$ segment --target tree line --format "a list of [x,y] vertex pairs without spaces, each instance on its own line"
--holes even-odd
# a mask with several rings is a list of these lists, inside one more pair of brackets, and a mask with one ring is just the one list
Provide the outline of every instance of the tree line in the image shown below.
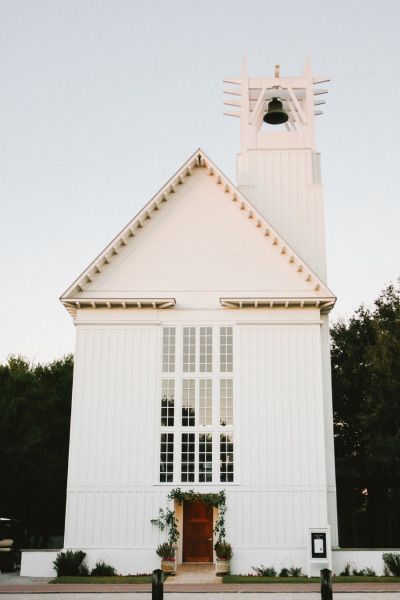
[[70,415],[73,365],[73,359],[70,355],[46,365],[35,365],[20,357],[10,357],[5,365],[0,365],[0,517],[8,517],[21,519],[27,537],[24,543],[36,547],[47,547],[49,535],[62,535],[64,527]]
[[400,307],[400,288],[390,284],[376,300],[372,309],[360,307],[348,322],[337,322],[331,329],[331,350],[337,491],[339,522],[339,538],[341,547],[398,547],[400,542]]
[[[400,286],[389,285],[379,296],[371,309],[361,306],[348,321],[339,321],[331,327],[331,347],[334,425],[339,526],[339,539],[341,547],[390,547],[399,545],[400,533]],[[0,365],[0,516],[21,518],[32,547],[46,547],[50,535],[63,535],[64,523],[73,363],[74,358],[70,355],[45,365],[35,365],[20,357],[10,357],[6,364]]]

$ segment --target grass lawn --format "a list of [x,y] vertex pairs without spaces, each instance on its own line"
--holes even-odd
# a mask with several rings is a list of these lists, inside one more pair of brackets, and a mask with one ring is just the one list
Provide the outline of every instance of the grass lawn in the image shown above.
[[[263,583],[278,584],[313,583],[320,583],[320,577],[314,577],[310,578],[304,577],[265,577],[257,576],[235,575],[227,575],[223,577],[223,583],[245,583],[258,584]],[[393,583],[400,582],[400,577],[388,577],[350,576],[333,576],[333,583],[354,583],[365,582],[384,583],[388,582]]]
[[53,579],[48,583],[55,584],[136,584],[151,583],[153,577],[145,575],[143,576],[127,575],[129,576],[115,576],[103,577],[89,576],[85,577],[75,576],[65,576]]
[[255,583],[253,584],[266,583],[316,583],[320,581],[320,578],[314,577],[309,579],[306,577],[266,577],[258,576],[236,575],[225,575],[222,579],[223,583]]

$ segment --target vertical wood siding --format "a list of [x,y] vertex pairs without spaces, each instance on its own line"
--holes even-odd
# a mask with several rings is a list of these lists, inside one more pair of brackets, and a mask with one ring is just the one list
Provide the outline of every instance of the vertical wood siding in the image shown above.
[[239,354],[237,362],[241,366],[237,394],[237,405],[240,427],[241,484],[247,486],[326,486],[324,426],[319,326],[281,327],[249,327],[239,327]]
[[315,177],[313,166],[315,154],[310,150],[289,150],[249,152],[240,157],[238,164],[238,176],[239,188],[244,194],[304,259],[324,281],[326,278],[326,261],[324,213],[323,209],[322,188],[318,177]]
[[154,437],[155,413],[155,401],[159,384],[159,358],[158,327],[135,327],[126,328],[104,328],[82,329],[78,331],[78,340],[71,429],[71,449],[69,463],[69,486],[88,486],[153,485],[154,445],[148,442]]
[[[232,486],[227,486],[227,530],[229,538],[236,550],[305,548],[308,527],[327,526],[327,499],[320,325],[272,325],[239,325],[235,333],[235,448],[237,479]],[[154,550],[160,539],[160,532],[149,523],[166,504],[166,499],[170,486],[157,486],[159,385],[159,331],[158,326],[79,327],[73,402],[65,546],[79,548],[126,548]],[[214,491],[222,490],[223,486],[207,486]],[[207,488],[190,484],[201,491]]]
[[69,491],[67,513],[68,527],[66,528],[65,547],[78,548],[144,548],[155,549],[160,541],[160,532],[156,527],[152,526],[150,521],[158,515],[159,508],[166,505],[166,493],[164,489],[160,488],[156,490],[147,490],[109,489]]
[[154,442],[158,391],[159,355],[159,329],[155,326],[78,328],[78,334],[72,410],[65,544],[70,547],[155,547],[159,536],[150,523],[150,519],[157,515],[159,507],[165,504],[165,491],[146,489],[154,483],[155,446]]
[[233,545],[239,548],[264,548],[305,547],[308,527],[327,525],[327,503],[320,339],[319,326],[281,327],[267,327],[241,326],[238,331],[237,363],[241,366],[237,377],[236,406],[239,424],[240,487],[228,490],[228,529]]

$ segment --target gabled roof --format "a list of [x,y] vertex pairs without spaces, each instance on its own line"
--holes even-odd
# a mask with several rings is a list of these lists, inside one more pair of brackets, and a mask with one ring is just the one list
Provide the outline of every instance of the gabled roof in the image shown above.
[[[216,185],[222,185],[227,195],[227,198],[236,203],[244,218],[250,219],[254,222],[254,226],[263,230],[266,242],[274,246],[284,260],[289,261],[297,275],[305,280],[309,286],[310,292],[315,292],[315,297],[328,299],[334,303],[336,297],[323,282],[285,240],[252,205],[235,186],[218,168],[203,151],[199,148],[169,180],[151,199],[142,209],[81,274],[61,296],[61,300],[69,311],[74,307],[79,308],[81,300],[80,293],[85,290],[85,285],[95,279],[98,274],[104,271],[115,256],[123,252],[126,246],[134,242],[134,238],[150,219],[156,218],[158,212],[168,200],[177,190],[179,186],[183,185],[196,169],[201,168],[207,169],[209,174],[213,179]],[[139,308],[141,298],[135,299]],[[162,302],[163,298],[156,301]],[[124,302],[123,297],[120,302]]]

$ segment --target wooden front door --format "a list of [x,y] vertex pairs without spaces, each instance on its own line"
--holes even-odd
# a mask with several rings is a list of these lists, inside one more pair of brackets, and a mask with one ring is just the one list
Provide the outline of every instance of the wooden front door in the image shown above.
[[202,502],[195,502],[185,501],[183,508],[183,562],[213,562],[213,508]]

